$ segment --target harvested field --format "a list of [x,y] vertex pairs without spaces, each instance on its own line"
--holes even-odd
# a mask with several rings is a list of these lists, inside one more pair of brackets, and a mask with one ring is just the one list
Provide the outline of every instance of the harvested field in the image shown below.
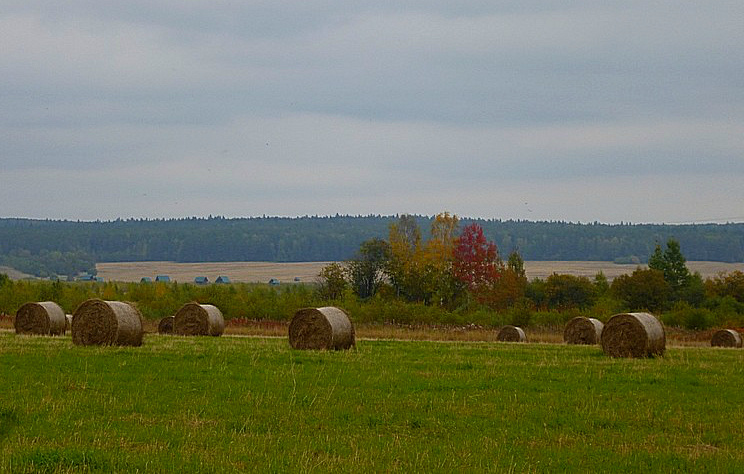
[[0,266],[0,274],[6,274],[10,279],[14,280],[18,280],[28,278],[33,278],[33,276],[19,271],[11,267],[5,266]]
[[100,263],[95,266],[99,275],[107,281],[124,281],[139,282],[142,277],[150,277],[154,279],[156,275],[168,275],[172,281],[183,283],[193,282],[196,276],[206,276],[210,282],[214,282],[218,276],[228,276],[232,282],[258,282],[267,283],[271,278],[275,278],[284,283],[295,283],[294,278],[299,278],[301,282],[313,282],[322,268],[330,262],[275,263],[267,262],[232,262],[198,263],[154,262],[125,262],[121,263]]
[[[554,273],[593,277],[601,270],[609,281],[623,274],[631,274],[639,265],[633,264],[616,264],[612,262],[594,261],[526,261],[525,266],[526,273],[529,280],[536,277],[545,278]],[[698,272],[705,278],[715,276],[722,272],[729,273],[737,270],[744,271],[744,263],[732,263],[701,261],[689,261],[685,263],[691,272]],[[647,265],[640,265],[643,268]]]
[[[294,283],[294,277],[300,278],[300,282],[313,282],[322,268],[330,262],[304,262],[292,263],[246,262],[183,263],[167,262],[121,262],[117,263],[98,263],[96,267],[99,275],[107,281],[131,281],[138,282],[143,277],[154,277],[161,274],[169,275],[173,281],[184,282],[192,282],[196,276],[205,276],[214,282],[219,275],[227,276],[234,282],[267,282],[272,278],[277,278],[283,283]],[[619,275],[632,273],[638,266],[633,264],[615,264],[611,262],[583,261],[526,261],[525,267],[528,278],[545,278],[553,273],[592,277],[601,270],[610,281]],[[714,276],[721,272],[744,271],[744,263],[698,262],[686,262],[691,271],[699,271],[704,278]]]

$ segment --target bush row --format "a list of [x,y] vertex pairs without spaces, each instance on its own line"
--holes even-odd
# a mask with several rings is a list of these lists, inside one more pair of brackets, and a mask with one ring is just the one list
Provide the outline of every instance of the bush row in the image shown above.
[[[592,304],[582,307],[562,307],[536,306],[526,298],[503,310],[495,310],[473,301],[453,309],[407,301],[400,298],[378,295],[362,300],[349,290],[332,300],[323,299],[313,284],[300,284],[275,287],[263,284],[244,284],[199,286],[191,284],[167,283],[102,283],[23,281],[12,281],[0,274],[0,313],[14,314],[21,305],[29,301],[56,301],[66,312],[71,313],[84,301],[91,298],[134,302],[145,318],[154,320],[174,314],[183,304],[194,301],[219,307],[228,321],[234,318],[257,320],[289,320],[299,308],[334,305],[346,308],[355,322],[374,323],[426,324],[501,326],[512,323],[520,326],[561,327],[574,316],[592,317],[605,321],[612,315],[629,309],[625,304],[608,292],[593,299]],[[690,329],[705,329],[713,327],[744,327],[744,304],[730,296],[706,298],[703,305],[696,307],[682,300],[659,315],[665,324]]]

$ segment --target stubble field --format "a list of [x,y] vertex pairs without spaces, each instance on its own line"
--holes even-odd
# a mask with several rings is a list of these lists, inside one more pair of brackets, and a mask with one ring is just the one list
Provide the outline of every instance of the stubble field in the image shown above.
[[138,471],[155,472],[531,472],[738,472],[744,462],[741,408],[744,396],[738,384],[744,375],[744,350],[671,347],[664,358],[636,360],[606,358],[599,348],[546,344],[466,343],[359,341],[356,349],[344,352],[303,352],[291,350],[285,338],[194,338],[148,335],[142,348],[74,347],[69,337],[28,337],[0,331],[0,470],[7,472]]
[[[143,277],[154,277],[162,274],[169,275],[171,279],[180,282],[193,282],[196,276],[207,276],[213,283],[219,275],[227,276],[234,282],[267,282],[272,278],[277,278],[283,283],[294,283],[294,278],[298,277],[301,282],[313,282],[322,268],[330,262],[305,262],[293,263],[247,262],[184,263],[168,262],[120,262],[118,263],[100,263],[96,265],[98,275],[109,281],[139,281]],[[545,278],[554,273],[593,277],[601,270],[610,281],[621,274],[631,274],[638,266],[634,264],[615,264],[611,262],[583,261],[526,261],[525,267],[528,278]],[[704,278],[714,276],[721,272],[744,271],[744,263],[701,262],[692,261],[687,263],[691,271],[699,271]]]

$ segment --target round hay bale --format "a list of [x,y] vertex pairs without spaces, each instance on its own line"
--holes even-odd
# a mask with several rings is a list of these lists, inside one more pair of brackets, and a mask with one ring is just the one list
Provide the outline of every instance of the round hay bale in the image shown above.
[[289,342],[292,348],[296,349],[331,350],[345,350],[355,345],[355,332],[353,324],[345,311],[336,307],[321,307],[319,308],[306,308],[298,310],[295,314],[289,326]]
[[19,308],[15,317],[14,327],[17,334],[48,335],[64,335],[66,322],[65,314],[61,307],[53,302],[47,301],[45,302],[32,302],[26,303]]
[[167,316],[162,318],[159,322],[158,327],[158,334],[173,334],[174,330],[174,322],[175,316]]
[[568,322],[564,329],[564,341],[568,344],[585,344],[589,345],[598,344],[601,338],[601,334],[604,326],[602,322],[594,318],[583,317],[579,316],[572,319]]
[[501,342],[527,342],[527,339],[525,333],[522,328],[510,325],[502,327],[497,336],[497,340]]
[[173,334],[192,336],[219,336],[224,332],[225,324],[223,316],[220,310],[213,305],[193,303],[187,303],[178,310],[174,317],[173,330]]
[[730,329],[724,329],[716,332],[713,336],[711,340],[711,346],[716,347],[729,347],[742,348],[742,339],[740,335],[736,330]]
[[654,316],[648,313],[621,313],[611,317],[605,325],[601,335],[601,345],[604,353],[612,357],[632,357],[636,358],[663,355],[665,350],[665,330],[660,321]]
[[75,310],[72,320],[72,340],[75,345],[108,345],[141,346],[144,333],[141,314],[134,306],[128,303],[116,301],[105,301],[98,299],[92,299],[84,302]]

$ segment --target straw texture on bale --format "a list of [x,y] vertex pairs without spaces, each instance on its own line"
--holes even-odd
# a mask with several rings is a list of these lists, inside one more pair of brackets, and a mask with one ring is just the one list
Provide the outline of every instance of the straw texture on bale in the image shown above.
[[632,357],[636,358],[663,355],[665,350],[665,330],[660,321],[654,316],[648,313],[621,313],[611,317],[605,325],[601,337],[601,345],[604,353],[612,357]]
[[175,316],[167,316],[162,318],[159,322],[158,327],[158,334],[173,334],[174,330],[174,322]]
[[564,329],[564,341],[568,344],[584,344],[591,345],[600,343],[601,334],[604,326],[602,322],[594,318],[583,317],[579,316],[572,319],[567,323]]
[[178,310],[174,317],[173,330],[174,334],[190,336],[220,336],[224,332],[225,324],[223,316],[220,310],[213,305],[193,303],[187,303]]
[[345,350],[355,345],[355,332],[354,327],[349,317],[342,309],[335,307],[322,307],[318,308],[306,308],[298,310],[295,314],[289,326],[289,342],[292,348],[296,349],[329,350]]
[[16,314],[14,325],[16,333],[21,334],[48,335],[63,335],[65,332],[66,321],[65,314],[61,307],[55,303],[47,301],[48,302],[32,302],[26,303],[19,308]]
[[134,306],[128,303],[116,301],[105,301],[98,299],[92,299],[82,303],[74,312],[71,325],[73,343],[77,345],[104,345],[141,346],[144,333],[141,314]]
[[711,340],[711,346],[718,347],[729,347],[742,348],[742,340],[741,336],[737,331],[730,329],[724,329],[716,332],[713,336]]
[[502,327],[497,336],[497,340],[501,342],[526,342],[527,340],[525,333],[522,328],[510,325]]

